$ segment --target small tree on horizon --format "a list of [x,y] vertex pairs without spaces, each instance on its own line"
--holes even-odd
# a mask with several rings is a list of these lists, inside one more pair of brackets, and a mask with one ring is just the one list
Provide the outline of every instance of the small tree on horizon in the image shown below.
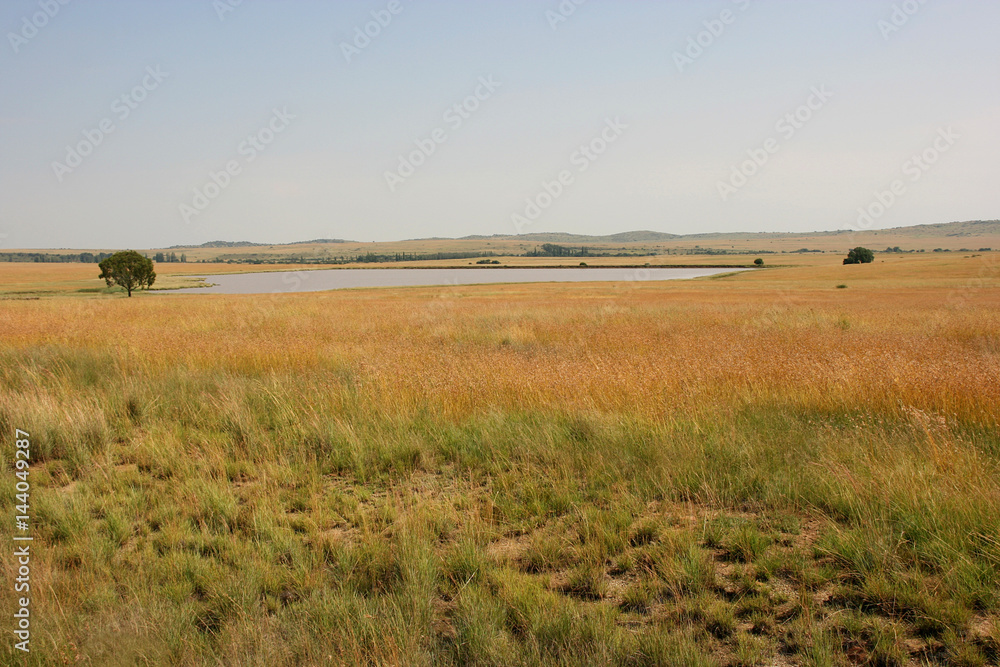
[[874,259],[874,252],[871,250],[860,246],[849,250],[847,258],[843,259],[843,264],[854,264],[871,263]]
[[132,250],[115,253],[98,264],[101,272],[98,277],[105,280],[108,287],[118,285],[126,289],[130,298],[134,289],[148,288],[154,283],[156,275],[153,266],[153,262],[148,258]]

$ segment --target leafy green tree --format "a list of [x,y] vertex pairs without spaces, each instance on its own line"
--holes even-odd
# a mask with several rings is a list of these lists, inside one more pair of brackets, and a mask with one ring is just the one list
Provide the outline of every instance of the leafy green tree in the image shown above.
[[860,246],[849,250],[848,257],[843,260],[843,265],[852,264],[871,263],[874,259],[874,252],[871,250]]
[[134,289],[148,288],[154,283],[156,275],[153,269],[153,262],[148,258],[132,250],[115,253],[98,264],[101,271],[99,277],[106,281],[107,286],[118,285],[126,289],[130,298]]
[[763,258],[758,258],[754,260],[754,264],[757,266],[763,266],[764,262]]

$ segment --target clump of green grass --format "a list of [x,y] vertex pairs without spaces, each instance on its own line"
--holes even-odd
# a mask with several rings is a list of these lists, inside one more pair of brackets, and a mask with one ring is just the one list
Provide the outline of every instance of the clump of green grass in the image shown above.
[[489,568],[489,564],[481,550],[477,546],[474,540],[466,538],[458,542],[447,551],[443,557],[442,570],[443,577],[449,582],[451,586],[460,590],[466,587],[478,578],[483,577]]
[[837,619],[834,624],[835,631],[842,636],[842,641],[848,646],[848,650],[859,649],[861,654],[872,664],[893,665],[905,665],[908,661],[908,653],[903,643],[899,625],[878,617],[868,617],[855,613],[847,613]]
[[602,561],[612,557],[621,552],[628,544],[628,527],[632,518],[627,511],[618,510],[602,511],[594,509],[589,509],[580,513],[576,523],[576,529],[580,546],[581,558],[593,561]]
[[662,554],[655,562],[655,568],[656,572],[665,585],[671,596],[677,599],[690,596],[695,596],[712,591],[717,587],[715,565],[710,556],[697,546],[693,544],[680,554]]
[[349,553],[345,565],[347,581],[351,582],[359,593],[366,595],[384,595],[396,591],[401,583],[403,574],[402,567],[399,557],[392,544],[372,536],[353,548]]
[[660,527],[658,523],[651,519],[646,519],[636,524],[629,533],[629,544],[634,547],[638,547],[652,543],[658,539],[660,532]]
[[577,561],[577,556],[565,537],[553,532],[539,531],[533,534],[521,561],[526,572],[539,573],[566,567]]
[[744,563],[751,563],[762,557],[773,542],[770,536],[763,533],[755,526],[749,523],[743,523],[729,532],[722,541],[721,546],[729,558]]
[[737,622],[734,615],[732,606],[728,601],[708,595],[703,594],[682,599],[675,604],[670,614],[672,623],[679,624],[686,624],[697,629],[716,640],[727,641],[733,639],[737,631]]
[[603,568],[598,566],[585,564],[577,567],[570,571],[567,579],[560,589],[566,593],[587,600],[598,600],[604,597],[607,591],[607,579]]
[[757,636],[741,633],[737,638],[735,654],[735,665],[742,667],[755,667],[768,664],[772,659],[774,651],[766,637]]
[[625,654],[622,664],[628,667],[651,667],[655,665],[683,665],[693,667],[710,667],[717,664],[706,647],[688,630],[674,631],[665,630],[640,634],[638,638],[634,640],[635,648]]
[[641,579],[629,585],[624,592],[619,606],[624,611],[644,614],[649,612],[652,605],[663,595],[662,584],[648,579]]

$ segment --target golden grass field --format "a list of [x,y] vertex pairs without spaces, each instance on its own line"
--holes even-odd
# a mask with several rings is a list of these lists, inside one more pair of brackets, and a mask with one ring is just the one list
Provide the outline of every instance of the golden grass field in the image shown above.
[[[764,270],[695,281],[465,286],[246,296],[108,293],[91,265],[0,264],[0,423],[8,451],[0,468],[0,496],[14,506],[13,429],[31,432],[33,652],[26,659],[4,643],[4,664],[801,665],[991,665],[1000,656],[1000,253],[877,255],[873,265],[842,266],[837,255],[767,255]],[[157,288],[185,274],[235,270],[232,265],[157,265]],[[14,608],[13,587],[4,585],[0,605]],[[5,555],[3,577],[13,582],[16,565]]]

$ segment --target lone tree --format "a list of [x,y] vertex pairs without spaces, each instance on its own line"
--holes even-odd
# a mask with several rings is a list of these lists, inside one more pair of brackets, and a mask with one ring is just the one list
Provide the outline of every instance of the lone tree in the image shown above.
[[133,289],[148,288],[154,283],[156,275],[153,269],[153,262],[148,258],[132,250],[115,253],[98,264],[101,271],[99,278],[103,278],[106,282],[107,286],[118,285],[126,289],[129,297],[131,297]]
[[762,258],[758,258],[754,260],[754,264],[759,267],[764,265],[764,261]]
[[843,265],[852,264],[871,263],[874,259],[874,253],[872,250],[862,247],[857,247],[849,250],[847,258],[843,259]]

